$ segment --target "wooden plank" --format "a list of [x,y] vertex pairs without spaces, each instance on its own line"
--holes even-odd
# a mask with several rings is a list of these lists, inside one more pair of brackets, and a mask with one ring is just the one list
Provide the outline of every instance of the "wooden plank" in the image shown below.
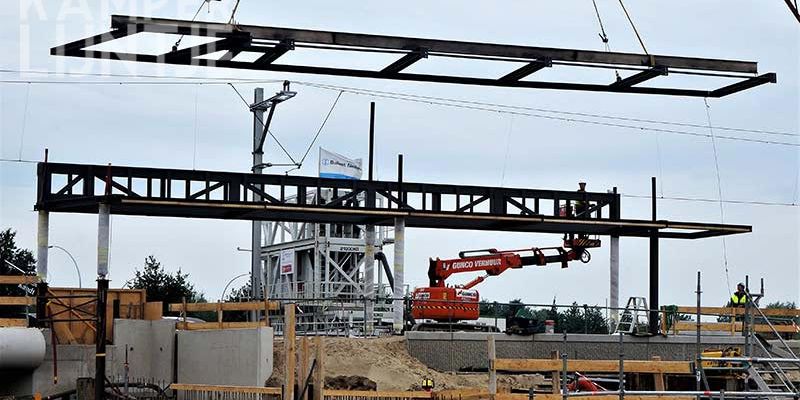
[[[268,303],[259,301],[257,302],[226,302],[220,303],[222,311],[259,311],[267,309],[267,304],[269,310],[276,310],[280,309],[280,304],[275,301],[271,301]],[[185,306],[187,312],[216,312],[218,309],[218,303],[187,303]],[[169,311],[178,312],[184,311],[184,305],[180,303],[169,304]]]
[[39,283],[39,279],[37,276],[21,275],[14,275],[16,276],[8,275],[0,275],[0,285],[7,285],[30,284],[35,284]]
[[0,296],[0,306],[7,305],[14,305],[18,306],[31,305],[35,305],[36,301],[36,297],[18,296]]
[[494,400],[497,393],[497,389],[496,360],[496,346],[495,339],[493,335],[489,335],[487,340],[488,344],[489,377],[488,388],[489,395],[489,399]]
[[215,392],[226,393],[249,393],[258,394],[281,395],[281,388],[277,387],[264,387],[242,386],[220,385],[188,384],[174,383],[170,385],[170,389],[181,391]]
[[27,327],[28,323],[27,319],[21,318],[0,318],[0,327]]
[[[552,386],[551,390],[552,394],[557,395],[555,394],[560,394],[561,390],[561,373],[558,369],[551,372],[551,386]],[[560,360],[560,352],[556,350],[551,352],[551,359],[556,360]]]
[[327,389],[323,391],[324,397],[344,397],[367,398],[392,398],[415,399],[429,399],[433,397],[432,393],[423,391],[370,391],[348,390],[335,390]]
[[[706,315],[720,315],[724,316],[739,315],[744,315],[745,309],[742,307],[700,307],[701,314]],[[795,317],[800,316],[800,309],[772,309],[762,308],[761,311],[766,316],[774,316]],[[696,315],[696,307],[688,306],[678,306],[676,312]],[[752,310],[750,315],[758,315],[758,311]]]
[[144,320],[161,320],[163,316],[163,302],[160,301],[156,302],[146,302],[144,306]]
[[[298,386],[302,393],[302,388],[305,384],[308,376],[308,371],[310,363],[309,342],[309,338],[305,336],[300,338],[300,349],[299,356],[300,364],[298,370]],[[308,400],[308,392],[306,391],[303,397],[299,400]]]
[[[742,328],[742,322],[736,322],[735,324],[724,322],[710,322],[706,323],[701,323],[701,331],[730,331],[734,328],[736,332],[741,332]],[[779,325],[773,324],[777,332],[782,333],[798,333],[798,327],[794,325]],[[676,324],[676,330],[683,331],[696,330],[696,322],[680,322]],[[769,325],[763,324],[754,324],[753,327],[754,331],[762,333],[767,332],[773,332]]]
[[324,380],[325,373],[324,370],[325,363],[324,358],[324,354],[325,356],[323,337],[321,336],[314,337],[315,353],[316,367],[314,373],[314,384],[315,388],[313,400],[323,400]]
[[223,322],[221,326],[218,322],[201,322],[195,323],[179,321],[176,325],[176,328],[182,330],[207,330],[230,329],[240,329],[262,327],[264,326],[263,322]]
[[[653,375],[654,383],[654,389],[657,391],[666,391],[666,385],[665,378],[663,373],[658,373]],[[652,359],[655,362],[661,362],[661,356],[653,356]]]
[[433,392],[433,399],[450,400],[456,399],[465,400],[479,400],[488,398],[489,394],[487,389],[472,388],[474,389],[450,389],[437,391]]
[[284,387],[285,388],[284,395],[284,399],[295,399],[294,391],[296,359],[295,344],[295,304],[284,304],[284,329],[283,327],[285,356]]
[[[624,366],[625,372],[636,373],[692,374],[690,362],[678,361],[664,361],[656,362],[648,360],[626,360]],[[562,370],[562,361],[546,359],[496,359],[495,364],[496,369],[502,371],[529,372],[550,372]],[[619,360],[568,360],[566,370],[590,373],[614,373],[619,371]]]

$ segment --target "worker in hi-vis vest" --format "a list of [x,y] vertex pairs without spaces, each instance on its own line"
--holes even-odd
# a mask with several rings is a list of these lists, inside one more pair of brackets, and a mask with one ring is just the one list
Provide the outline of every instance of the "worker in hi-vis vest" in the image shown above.
[[734,307],[745,307],[747,300],[747,295],[744,283],[738,283],[736,292],[733,293],[730,300],[729,306]]

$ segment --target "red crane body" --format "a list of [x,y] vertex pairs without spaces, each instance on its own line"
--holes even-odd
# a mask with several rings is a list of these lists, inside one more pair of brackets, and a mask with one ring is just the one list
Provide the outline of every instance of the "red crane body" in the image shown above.
[[[491,249],[462,252],[457,259],[430,259],[428,274],[430,287],[416,288],[412,296],[413,300],[411,310],[414,319],[430,319],[443,322],[452,322],[462,320],[477,320],[479,316],[479,293],[472,289],[490,276],[496,276],[510,269],[517,269],[531,265],[543,266],[552,263],[561,263],[563,268],[568,267],[568,262],[579,259],[584,262],[588,262],[590,258],[585,249],[591,247],[599,247],[600,240],[582,238],[581,247],[570,241],[565,243],[570,249],[560,247],[540,248],[501,251]],[[446,286],[445,280],[453,274],[471,272],[482,271],[487,275],[478,277],[463,285]],[[545,250],[557,252],[553,255],[544,255]],[[521,256],[520,252],[531,252],[530,256]]]

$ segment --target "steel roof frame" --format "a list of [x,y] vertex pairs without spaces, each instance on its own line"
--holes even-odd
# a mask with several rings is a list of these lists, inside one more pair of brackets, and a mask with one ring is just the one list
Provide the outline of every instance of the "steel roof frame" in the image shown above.
[[[111,31],[51,48],[51,55],[168,64],[287,72],[458,84],[489,86],[704,97],[721,97],[767,83],[776,83],[776,73],[757,75],[757,62],[670,56],[495,44],[284,28],[114,15],[111,19]],[[401,58],[380,70],[276,64],[280,57],[297,48],[320,48],[338,51],[392,53],[398,54]],[[413,64],[430,57],[450,57],[491,60],[526,64],[496,78],[438,75],[402,72]],[[171,51],[160,55],[92,50],[88,47],[143,32],[207,37],[219,39],[212,42]],[[595,84],[522,80],[543,69],[564,65],[591,68],[613,68],[636,71],[632,75],[608,84]],[[710,90],[637,86],[642,83],[669,74],[706,75],[738,79],[736,83]],[[253,62],[238,61],[234,58],[242,52],[254,52],[262,54]],[[198,57],[225,50],[218,59]]]

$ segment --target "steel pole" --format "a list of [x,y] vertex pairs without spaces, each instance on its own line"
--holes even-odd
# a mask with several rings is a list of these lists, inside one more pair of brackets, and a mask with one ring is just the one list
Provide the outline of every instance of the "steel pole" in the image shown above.
[[[649,251],[650,255],[649,266],[649,304],[650,308],[649,319],[649,330],[652,335],[657,335],[659,331],[658,308],[659,310],[659,240],[658,235],[659,233],[657,229],[651,230]],[[651,177],[651,184],[652,208],[652,220],[656,222],[657,218],[656,177]]]
[[101,400],[105,398],[105,382],[106,360],[106,304],[108,285],[108,280],[100,276],[97,281],[96,334],[95,392],[95,400]]
[[[253,300],[262,298],[262,279],[263,277],[261,255],[261,229],[262,225],[261,221],[253,220],[251,230],[251,296]],[[252,171],[255,174],[263,174],[263,148],[261,145],[264,141],[263,135],[267,132],[264,132],[263,118],[264,112],[263,108],[258,107],[252,110],[254,118],[253,120]],[[254,104],[260,104],[264,99],[264,88],[256,88],[254,94]],[[259,311],[255,310],[250,313],[250,321],[258,321],[259,315]],[[253,191],[253,202],[261,201],[261,196]]]

